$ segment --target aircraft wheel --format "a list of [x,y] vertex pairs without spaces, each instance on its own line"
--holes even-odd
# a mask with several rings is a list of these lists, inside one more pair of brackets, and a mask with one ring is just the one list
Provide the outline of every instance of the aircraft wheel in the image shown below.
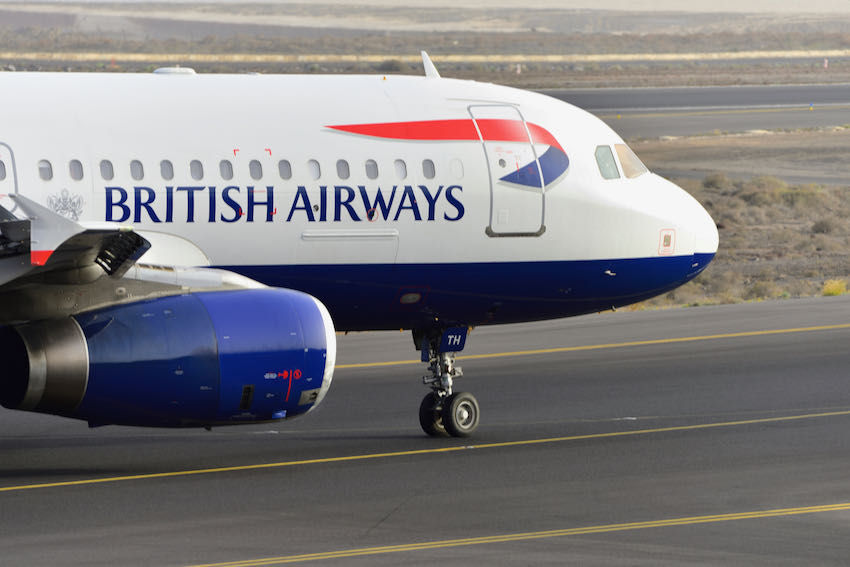
[[424,397],[420,405],[419,412],[419,418],[420,424],[424,432],[430,436],[434,437],[447,436],[446,430],[443,424],[443,419],[440,406],[441,398],[435,392],[431,392]]
[[444,401],[442,411],[442,425],[447,433],[454,437],[468,437],[477,429],[480,417],[480,412],[478,402],[472,394],[467,392],[458,392],[450,396]]

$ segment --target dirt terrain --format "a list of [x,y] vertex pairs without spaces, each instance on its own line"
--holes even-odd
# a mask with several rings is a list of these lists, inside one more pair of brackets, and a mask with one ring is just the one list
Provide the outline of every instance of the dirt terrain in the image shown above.
[[[201,72],[325,73],[352,72],[421,73],[421,65],[400,60],[401,55],[415,57],[422,48],[433,56],[522,55],[533,59],[519,63],[459,62],[439,63],[444,75],[528,87],[684,85],[834,82],[850,82],[850,10],[841,2],[812,4],[810,14],[768,10],[747,14],[737,5],[724,12],[715,7],[708,13],[658,11],[563,9],[553,0],[515,11],[506,2],[449,3],[328,0],[324,2],[214,2],[206,3],[74,2],[0,2],[0,67],[17,70],[148,71],[165,64],[191,65]],[[811,56],[768,56],[734,61],[719,59],[670,61],[540,62],[539,56],[669,54],[725,52],[734,55],[752,51],[775,53],[790,51],[819,53]],[[213,57],[202,62],[156,59],[129,62],[121,54],[335,55],[372,54],[383,58],[366,63],[337,60],[279,63],[244,60],[230,63]],[[73,53],[101,54],[101,59],[74,60]],[[846,54],[830,58],[828,70],[823,68],[825,50]],[[24,52],[46,54],[51,57],[21,58]],[[611,1],[609,7],[629,4]],[[825,13],[833,5],[837,13]]]
[[688,177],[669,176],[706,206],[719,226],[720,246],[716,259],[699,278],[666,296],[649,301],[647,305],[672,305],[734,302],[748,300],[810,296],[843,290],[850,278],[850,203],[850,127],[811,131],[743,134],[637,141],[631,145],[651,169],[665,173],[677,172]]

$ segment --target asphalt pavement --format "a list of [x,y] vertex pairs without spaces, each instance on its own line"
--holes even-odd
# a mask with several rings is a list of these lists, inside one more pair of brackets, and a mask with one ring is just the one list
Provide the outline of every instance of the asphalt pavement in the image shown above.
[[703,135],[725,132],[744,132],[752,130],[789,130],[819,127],[843,126],[850,124],[850,84],[823,84],[816,85],[736,86],[710,87],[585,89],[549,89],[541,92],[572,104],[596,114],[626,139]]
[[473,439],[429,439],[420,432],[415,411],[425,390],[409,334],[394,332],[340,335],[339,366],[326,402],[313,414],[290,423],[184,431],[111,427],[89,430],[84,424],[53,417],[0,411],[0,563],[11,565],[189,565],[193,564],[270,565],[310,560],[319,565],[547,564],[618,565],[744,564],[751,565],[845,565],[850,537],[850,387],[850,298],[842,297],[669,310],[607,313],[544,323],[475,329],[469,339],[458,388],[476,393],[482,407],[482,425]]

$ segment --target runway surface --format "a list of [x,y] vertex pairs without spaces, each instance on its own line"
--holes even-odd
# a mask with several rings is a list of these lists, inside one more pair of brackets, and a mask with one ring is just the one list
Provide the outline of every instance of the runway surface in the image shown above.
[[459,388],[474,392],[482,405],[483,424],[473,440],[429,439],[420,432],[415,411],[425,390],[418,382],[422,371],[407,333],[363,333],[340,337],[340,365],[328,398],[315,414],[291,423],[194,431],[167,431],[110,427],[88,431],[85,424],[44,416],[0,410],[0,563],[11,565],[189,565],[193,564],[272,565],[309,559],[319,565],[510,565],[521,564],[642,565],[721,564],[754,565],[846,565],[850,536],[850,386],[850,298],[842,297],[657,311],[608,313],[545,323],[476,329],[470,337]]
[[550,89],[541,92],[576,105],[597,115],[616,130],[624,139],[700,135],[722,132],[742,132],[752,130],[797,129],[848,125],[850,121],[850,85],[842,84],[818,85],[740,86],[716,87],[584,89]]

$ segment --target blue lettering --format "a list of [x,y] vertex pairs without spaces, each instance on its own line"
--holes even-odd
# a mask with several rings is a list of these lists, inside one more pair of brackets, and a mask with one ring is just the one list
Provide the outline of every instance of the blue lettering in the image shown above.
[[462,203],[451,194],[455,190],[462,192],[462,186],[454,185],[447,188],[445,193],[447,201],[455,207],[457,213],[454,217],[450,217],[446,212],[443,216],[446,221],[456,221],[461,219],[464,215],[465,209]]
[[[351,187],[345,186],[334,186],[335,194],[334,222],[339,222],[341,219],[341,209],[344,207],[348,212],[353,221],[357,221],[361,220],[356,213],[350,203],[355,199],[355,192]],[[341,195],[344,190],[346,194],[346,198],[342,200]]]
[[324,223],[327,219],[327,186],[320,186],[320,208],[319,221]]
[[216,222],[216,188],[213,186],[209,186],[209,203],[208,222],[212,223]]
[[[396,221],[398,220],[402,210],[411,210],[416,221],[421,221],[421,216],[412,186],[406,185],[400,201],[399,207],[393,220]],[[410,205],[405,205],[405,201],[409,201]]]
[[[314,207],[306,186],[298,185],[285,222],[291,222],[298,211],[302,211],[307,221],[360,222],[365,219],[372,221],[379,219],[396,222],[408,211],[414,221],[435,221],[441,212],[444,220],[452,222],[460,220],[465,216],[465,207],[461,201],[463,188],[459,185],[439,186],[434,190],[425,185],[393,185],[390,190],[375,186],[373,195],[367,185],[348,186],[318,186],[318,202]],[[174,223],[175,209],[181,218],[183,202],[181,194],[185,194],[186,223],[195,223],[198,194],[208,190],[208,222],[236,223],[244,216],[247,222],[261,221],[272,222],[277,212],[273,184],[264,189],[245,186],[247,205],[241,204],[242,186],[228,186],[223,188],[219,197],[215,186],[166,186],[160,195],[152,187],[134,186],[132,198],[127,189],[117,186],[105,187],[105,218],[107,222],[162,223]],[[442,198],[448,204],[438,212]],[[418,194],[427,205],[427,218],[425,206],[420,204]],[[157,199],[165,203],[157,206]],[[328,189],[334,190],[330,196]]]
[[[161,221],[156,214],[151,205],[156,197],[154,190],[148,187],[136,186],[134,189],[135,196],[134,211],[134,223],[138,223],[142,222],[141,217],[141,212],[143,208],[147,213],[152,222],[156,223],[160,223]],[[145,193],[146,198],[143,201],[142,193]]]
[[173,186],[166,186],[166,212],[165,223],[173,223]]
[[435,221],[435,210],[437,201],[440,195],[443,190],[443,186],[440,186],[436,193],[433,197],[427,187],[423,185],[419,185],[420,190],[423,192],[425,197],[428,204],[428,221]]
[[[298,186],[297,192],[287,217],[286,222],[290,222],[295,211],[298,210],[304,210],[310,223],[315,221],[309,198],[305,186]],[[298,206],[300,201],[302,206]]]
[[241,192],[240,188],[236,186],[228,186],[223,189],[222,194],[222,198],[226,205],[230,207],[233,212],[233,217],[227,219],[223,214],[219,217],[223,222],[232,223],[238,221],[243,213],[241,206],[230,196],[231,191]]
[[255,201],[255,194],[259,191],[255,191],[254,187],[250,186],[248,188],[247,222],[253,222],[254,218],[254,207],[257,205],[266,205],[266,222],[270,222],[273,220],[274,210],[274,190],[273,186],[267,186],[265,192],[267,192],[268,198],[264,201]]
[[368,220],[372,221],[376,220],[379,209],[384,221],[388,219],[395,195],[397,186],[394,186],[390,195],[389,202],[386,202],[383,195],[380,187],[377,188],[377,192],[374,201],[370,202],[365,186],[358,186],[358,188],[366,211],[366,216]]
[[[126,221],[130,218],[131,210],[126,204],[128,193],[123,187],[106,187],[106,209],[105,220],[108,222],[116,222],[121,223]],[[119,207],[121,210],[121,214],[120,218],[113,217],[113,211],[115,207]],[[120,197],[116,202],[113,198],[113,193],[115,192],[119,193]]]
[[181,186],[176,188],[176,192],[184,191],[186,192],[187,202],[187,223],[193,223],[194,221],[195,192],[202,191],[204,187]]

